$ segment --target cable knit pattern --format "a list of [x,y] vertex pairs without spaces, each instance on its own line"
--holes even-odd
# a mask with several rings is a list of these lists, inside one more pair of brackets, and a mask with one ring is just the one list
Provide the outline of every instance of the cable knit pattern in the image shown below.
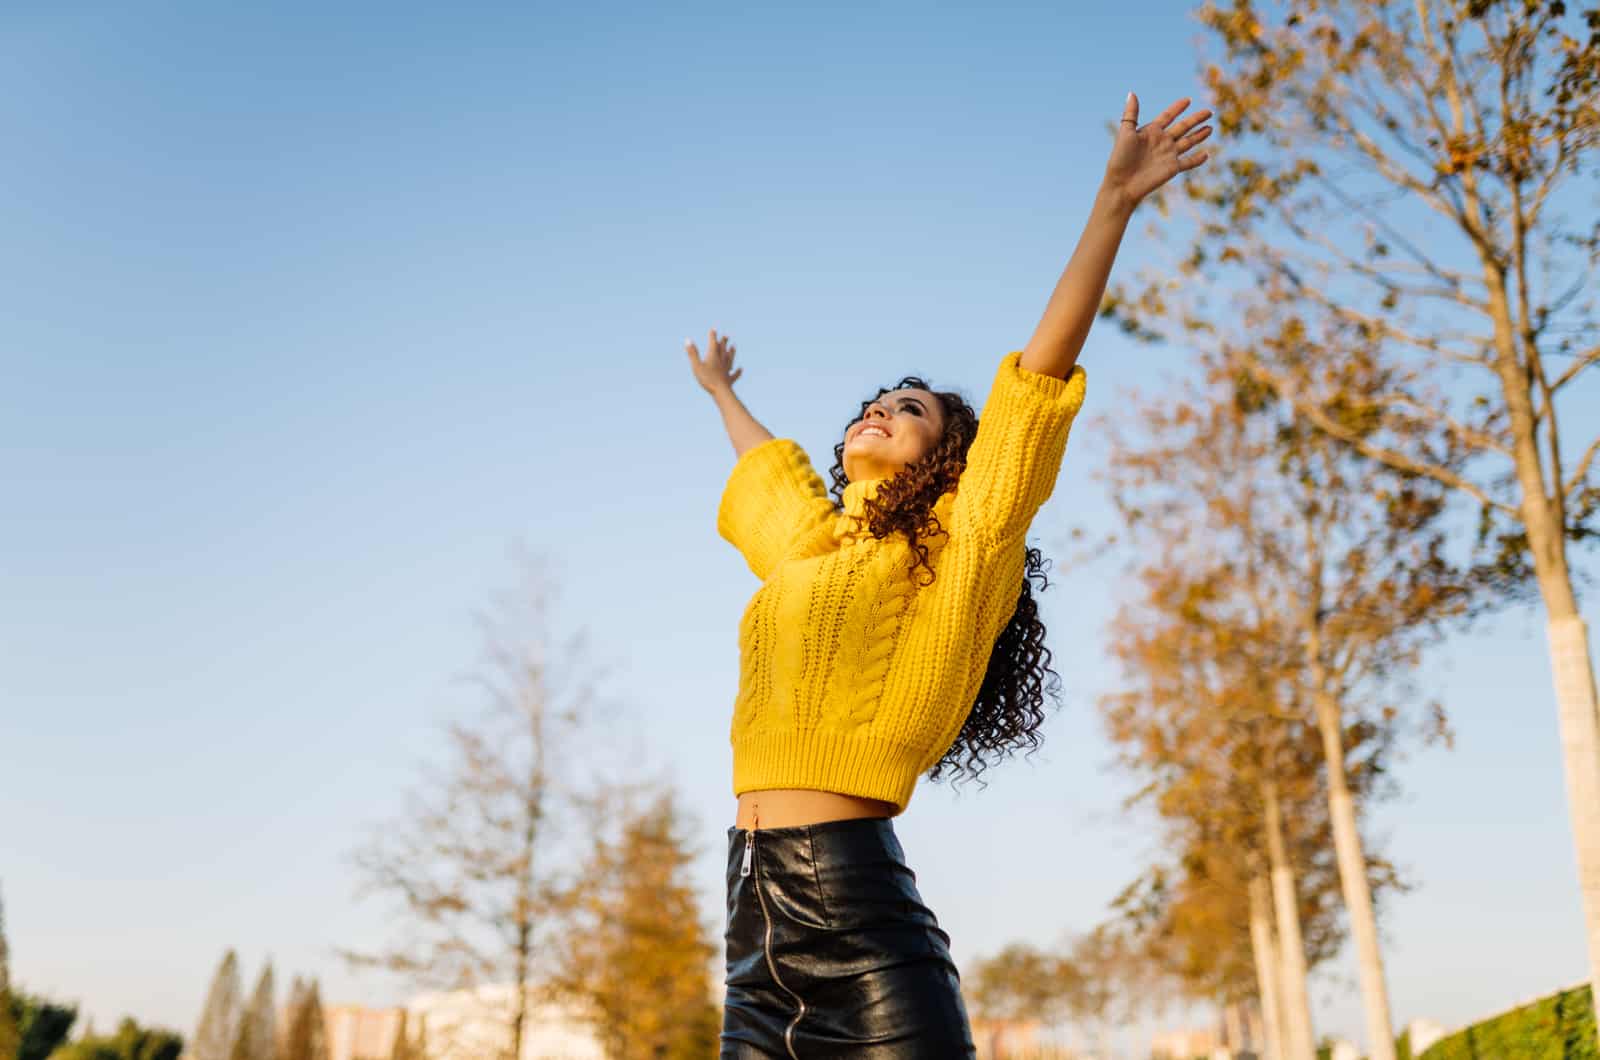
[[1066,380],[1021,369],[1016,350],[1001,360],[958,486],[934,505],[945,533],[922,539],[937,577],[931,586],[918,585],[910,573],[914,558],[903,533],[875,540],[865,526],[865,505],[885,480],[851,481],[837,507],[803,449],[792,439],[769,439],[745,451],[731,471],[718,508],[717,531],[740,551],[761,584],[739,624],[740,682],[731,725],[734,793],[775,788],[811,788],[886,800],[903,812],[921,775],[937,763],[955,740],[978,693],[996,639],[1009,621],[1021,588],[1027,527],[1054,487],[1071,424],[1084,399],[1085,379],[1081,366]]

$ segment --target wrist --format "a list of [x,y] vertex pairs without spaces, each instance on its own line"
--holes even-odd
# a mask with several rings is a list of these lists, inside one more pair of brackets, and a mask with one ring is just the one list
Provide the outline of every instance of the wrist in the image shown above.
[[1138,203],[1138,199],[1134,196],[1122,185],[1104,181],[1097,192],[1093,212],[1123,222],[1129,220]]

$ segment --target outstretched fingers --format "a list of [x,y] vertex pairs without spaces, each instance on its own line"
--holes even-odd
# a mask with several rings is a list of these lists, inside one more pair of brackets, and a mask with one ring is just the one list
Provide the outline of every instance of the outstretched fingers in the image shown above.
[[1212,130],[1210,126],[1205,126],[1188,134],[1177,142],[1177,149],[1180,154],[1188,151],[1208,137]]
[[1150,124],[1155,128],[1166,129],[1187,107],[1192,100],[1188,96],[1176,101],[1159,114]]
[[1198,125],[1210,118],[1214,112],[1210,110],[1201,110],[1170,126],[1167,130],[1168,135],[1174,139],[1182,138]]

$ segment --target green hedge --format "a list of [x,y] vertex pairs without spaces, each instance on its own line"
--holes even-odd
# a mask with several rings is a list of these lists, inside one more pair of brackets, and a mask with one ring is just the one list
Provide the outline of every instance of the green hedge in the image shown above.
[[1537,1001],[1468,1027],[1439,1041],[1423,1052],[1417,1060],[1600,1060],[1590,987],[1585,985]]

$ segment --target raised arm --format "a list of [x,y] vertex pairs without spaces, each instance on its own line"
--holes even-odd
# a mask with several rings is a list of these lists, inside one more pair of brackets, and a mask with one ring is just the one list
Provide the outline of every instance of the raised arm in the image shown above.
[[734,345],[712,329],[706,357],[702,360],[692,342],[685,343],[697,381],[714,397],[737,456],[722,493],[717,512],[717,532],[741,552],[753,573],[763,581],[804,534],[833,517],[836,509],[826,487],[802,447],[791,438],[776,438],[750,414],[731,388],[743,369],[732,369]]
[[693,342],[686,340],[685,344],[693,373],[700,384],[712,397],[719,410],[737,456],[741,456],[752,447],[774,437],[748,410],[733,392],[732,386],[743,370],[731,368],[736,346],[725,336],[719,337],[713,328],[709,333],[708,351],[702,360]]
[[1111,268],[1132,213],[1142,199],[1178,174],[1204,163],[1207,153],[1188,153],[1211,133],[1210,126],[1195,127],[1212,115],[1207,109],[1177,121],[1190,102],[1188,98],[1175,102],[1150,123],[1139,128],[1137,96],[1129,93],[1108,164],[1083,234],[1053,292],[1038,326],[1022,353],[1021,368],[1066,380],[1070,375],[1101,304]]

